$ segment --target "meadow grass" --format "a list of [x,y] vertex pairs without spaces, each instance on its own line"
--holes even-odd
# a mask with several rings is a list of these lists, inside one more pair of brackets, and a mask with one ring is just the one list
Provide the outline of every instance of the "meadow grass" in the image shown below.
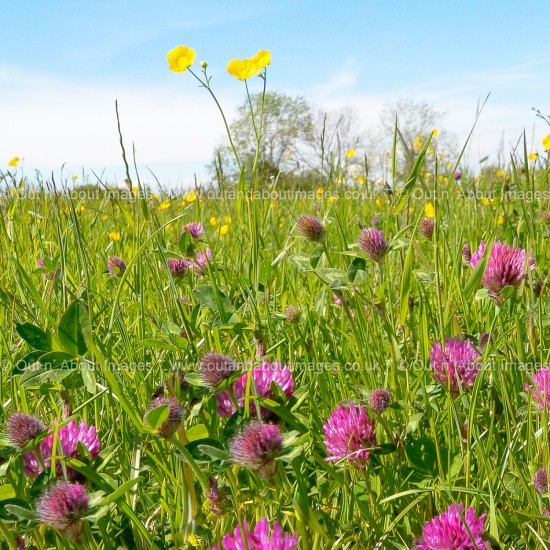
[[[1,232],[2,422],[14,411],[33,413],[47,424],[63,417],[63,403],[70,402],[69,414],[96,426],[102,449],[95,462],[84,456],[69,462],[87,476],[93,514],[86,523],[85,544],[94,547],[210,547],[245,518],[251,526],[264,517],[280,522],[285,530],[298,535],[300,548],[410,548],[426,522],[455,502],[487,514],[485,525],[495,548],[546,548],[550,527],[541,514],[548,502],[533,489],[533,473],[548,463],[547,413],[534,407],[523,387],[537,367],[548,363],[549,305],[545,290],[549,230],[539,218],[545,200],[515,201],[506,191],[546,192],[549,171],[512,168],[502,176],[489,179],[420,178],[404,203],[375,189],[370,199],[347,197],[329,201],[321,190],[296,199],[201,198],[201,191],[171,198],[112,192],[82,200],[71,188],[44,181],[30,194],[19,175],[4,173],[5,194]],[[192,385],[174,390],[185,409],[181,443],[158,438],[143,422],[145,409],[159,385],[167,385],[176,368],[191,373],[205,351],[219,351],[246,365],[250,357],[257,363],[257,340],[263,342],[265,357],[291,367],[296,389],[288,404],[279,397],[265,403],[281,417],[281,431],[293,437],[274,478],[266,481],[227,460],[227,442],[244,418],[241,412],[228,421],[217,414],[214,393],[191,376]],[[17,535],[39,548],[64,547],[75,543],[32,520],[33,502],[53,473],[33,479],[23,476],[21,455],[4,437],[0,473],[0,518],[5,547],[14,547]],[[90,321],[80,368],[62,380],[26,379],[20,360],[32,350],[14,327],[27,322],[58,336],[61,317],[76,300]],[[378,446],[363,470],[346,461],[326,462],[323,425],[339,403],[367,403],[370,392],[383,386],[393,394],[392,405],[379,416],[374,413]],[[496,239],[533,251],[538,268],[499,305],[480,291],[480,275],[462,263],[462,243],[477,243]],[[474,386],[456,396],[434,380],[429,355],[433,343],[448,337],[468,337],[478,344],[483,333],[489,333]],[[172,278],[166,259],[181,254],[178,244],[183,224],[200,220],[206,228],[198,246],[212,248],[212,262],[205,274]],[[391,247],[380,265],[366,260],[356,245],[361,225],[370,226],[372,221],[382,230]],[[203,482],[215,476],[222,494],[221,515],[212,514],[198,475],[191,475],[199,509],[190,512],[188,474],[183,466],[192,461],[202,471]],[[324,246],[298,236],[295,221],[303,213],[315,214],[327,228]],[[434,208],[435,232],[430,241],[416,231],[428,203]],[[36,270],[37,257],[57,257],[57,274],[53,279]],[[106,268],[109,255],[121,256],[128,266],[122,277],[111,277]],[[283,313],[290,303],[301,309],[299,322],[288,322]],[[323,192],[352,189],[329,180]]]

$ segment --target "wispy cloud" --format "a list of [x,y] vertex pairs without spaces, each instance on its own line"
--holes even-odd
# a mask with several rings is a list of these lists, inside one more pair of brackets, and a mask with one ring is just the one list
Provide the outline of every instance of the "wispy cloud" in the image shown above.
[[525,132],[529,150],[541,150],[541,140],[550,130],[548,126],[534,115],[532,108],[547,105],[547,91],[550,87],[550,57],[543,57],[521,64],[459,74],[447,73],[417,84],[375,93],[362,89],[358,73],[347,68],[329,75],[324,83],[312,88],[308,96],[325,109],[336,110],[352,107],[360,118],[366,133],[376,127],[381,113],[386,105],[399,98],[409,98],[426,100],[437,109],[447,114],[441,124],[455,135],[459,143],[464,143],[474,123],[479,108],[488,94],[489,98],[482,112],[467,151],[466,160],[475,166],[480,158],[488,156],[494,161],[499,152],[506,157]]

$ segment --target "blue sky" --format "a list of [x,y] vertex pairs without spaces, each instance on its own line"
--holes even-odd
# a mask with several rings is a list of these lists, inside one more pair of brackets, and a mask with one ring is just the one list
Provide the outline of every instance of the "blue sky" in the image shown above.
[[[224,71],[229,59],[248,57],[260,49],[271,49],[272,62],[268,70],[268,88],[306,97],[316,107],[329,109],[354,108],[366,132],[374,128],[385,102],[402,96],[423,99],[448,113],[442,125],[455,134],[459,144],[465,140],[473,122],[478,101],[491,94],[467,154],[472,165],[487,154],[495,156],[502,142],[506,150],[526,130],[529,149],[542,151],[540,141],[550,128],[534,117],[532,106],[550,114],[550,43],[547,39],[550,1],[466,0],[461,2],[393,0],[364,1],[286,0],[225,2],[157,0],[90,1],[19,1],[4,5],[0,47],[0,169],[15,155],[24,158],[24,170],[59,173],[64,164],[64,174],[104,173],[107,180],[123,179],[113,103],[118,98],[126,146],[135,145],[141,176],[147,180],[150,168],[165,184],[191,183],[195,171],[201,181],[215,145],[223,141],[223,127],[213,104],[189,74],[174,74],[167,70],[166,52],[181,43],[197,50],[197,60],[207,60],[216,92],[229,117],[244,98],[244,86]],[[253,91],[261,83],[252,81]]]

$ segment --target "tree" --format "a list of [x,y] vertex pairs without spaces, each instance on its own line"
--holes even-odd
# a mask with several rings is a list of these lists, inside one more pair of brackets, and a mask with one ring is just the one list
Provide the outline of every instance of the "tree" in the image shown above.
[[379,132],[375,135],[369,146],[371,157],[378,157],[378,168],[387,178],[391,161],[391,155],[396,124],[398,128],[396,146],[396,178],[400,183],[406,178],[413,166],[424,142],[431,134],[436,129],[426,156],[424,171],[433,171],[437,160],[440,171],[445,169],[449,161],[453,162],[457,155],[457,147],[451,135],[440,127],[446,113],[437,110],[425,100],[419,100],[411,98],[402,98],[391,102],[387,103],[380,116]]
[[[262,94],[253,95],[238,108],[236,118],[230,125],[230,132],[241,163],[249,174],[255,160],[258,177],[265,182],[277,177],[280,186],[313,187],[319,184],[350,148],[357,146],[360,141],[357,126],[358,117],[348,108],[338,112],[314,111],[307,100],[300,96],[292,96],[279,92],[267,92],[262,100]],[[239,172],[231,146],[226,145],[216,148],[210,169],[218,182],[236,181]],[[256,161],[257,138],[257,131],[261,136],[258,156]],[[263,107],[263,124],[260,124]],[[251,110],[255,115],[252,120]]]
[[[248,98],[238,109],[236,118],[230,125],[230,132],[241,162],[249,172],[254,164],[258,142],[256,132],[261,132],[258,153],[257,170],[261,178],[265,179],[283,172],[298,172],[313,138],[313,116],[308,102],[300,96],[294,97],[278,92],[267,92],[263,97],[261,93],[251,95],[249,104]],[[218,178],[222,176],[234,180],[239,176],[232,149],[225,145],[216,149],[212,167]]]

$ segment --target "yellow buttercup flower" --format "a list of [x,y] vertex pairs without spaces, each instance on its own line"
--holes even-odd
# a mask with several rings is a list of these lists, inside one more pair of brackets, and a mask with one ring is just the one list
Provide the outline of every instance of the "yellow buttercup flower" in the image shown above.
[[79,208],[79,212],[82,213],[85,211],[85,206],[83,205],[82,204]]
[[434,135],[432,136],[437,136],[439,134],[439,130],[437,129],[433,129],[432,134]]
[[78,175],[73,175],[72,178],[73,182],[74,181],[78,180]]
[[528,157],[529,160],[536,160],[538,156],[538,153],[536,152],[529,154]]
[[216,226],[218,223],[218,219],[214,216],[210,218],[209,222],[211,226]]
[[544,147],[546,150],[550,150],[550,133],[543,138],[542,143]]
[[242,60],[236,59],[228,62],[227,70],[230,75],[240,80],[245,80],[254,76],[258,73],[260,69],[253,63],[251,59],[246,59]]
[[352,148],[348,150],[346,154],[347,158],[352,158],[356,153],[355,149]]
[[271,60],[271,56],[270,51],[266,50],[261,50],[250,59],[255,63],[259,70],[266,68],[270,64]]
[[229,230],[229,227],[226,223],[219,228],[217,229],[217,233],[222,236],[227,234]]
[[271,59],[270,52],[266,50],[261,50],[251,58],[247,59],[235,59],[230,61],[227,66],[227,71],[234,77],[240,80],[245,80],[254,76],[270,64]]
[[380,199],[377,198],[375,201],[375,205],[379,208],[383,205],[382,204],[380,200]]
[[17,194],[17,190],[12,188],[11,190],[10,188],[10,193],[11,195],[15,195]]
[[357,179],[358,183],[360,184],[364,184],[366,183],[366,179],[365,176],[360,175]]
[[169,64],[169,69],[174,72],[185,72],[193,63],[195,59],[195,50],[192,49],[186,46],[178,46],[168,52],[167,56],[167,60]]
[[316,191],[316,197],[318,201],[322,200],[324,196],[324,189],[323,187],[319,187]]
[[106,221],[108,219],[108,215],[105,215],[105,214],[101,216],[101,220],[104,221]]
[[225,216],[224,218],[224,222],[227,224],[231,223],[232,221],[232,220],[231,216]]
[[333,195],[332,195],[327,199],[327,203],[329,203],[329,204],[335,201],[336,199],[337,201],[337,197]]
[[500,225],[504,224],[505,218],[501,215],[499,215],[497,219],[497,224]]
[[171,201],[172,200],[168,199],[158,204],[157,208],[160,210],[164,210],[170,207]]
[[194,202],[197,198],[197,193],[194,191],[190,191],[192,192],[188,192],[184,197],[184,200],[187,202]]
[[486,206],[491,205],[494,201],[494,199],[492,198],[490,199],[484,196],[481,199],[483,205]]
[[413,144],[414,149],[418,149],[421,147],[422,143],[422,137],[418,135],[417,135],[415,139],[414,146]]
[[18,164],[20,160],[20,158],[16,156],[15,156],[8,162],[8,166],[12,167],[16,167]]
[[430,202],[426,204],[424,211],[425,216],[429,218],[434,218],[435,212],[435,210],[433,204]]
[[116,231],[113,231],[108,234],[109,239],[112,241],[120,241],[121,237],[121,236],[120,232]]

